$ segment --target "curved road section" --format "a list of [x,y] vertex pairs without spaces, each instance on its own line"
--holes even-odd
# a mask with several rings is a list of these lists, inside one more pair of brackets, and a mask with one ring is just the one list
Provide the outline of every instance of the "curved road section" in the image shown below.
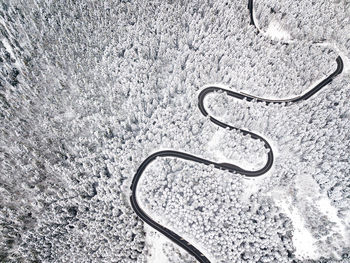
[[[220,127],[231,130],[236,130],[241,132],[245,135],[249,135],[254,139],[262,141],[266,149],[269,149],[267,161],[264,167],[259,170],[254,171],[246,170],[236,165],[228,163],[218,163],[208,160],[186,153],[172,150],[155,152],[142,162],[137,171],[133,179],[131,187],[132,194],[130,198],[132,207],[137,215],[147,224],[164,235],[172,241],[184,249],[202,263],[210,263],[209,259],[196,248],[176,233],[154,221],[140,206],[137,200],[137,191],[138,183],[143,173],[149,164],[159,157],[171,157],[213,166],[218,169],[240,174],[249,177],[256,177],[264,174],[272,167],[274,159],[272,148],[266,140],[260,136],[252,132],[231,126],[220,121],[209,115],[204,106],[204,100],[207,95],[219,91],[225,92],[229,96],[237,99],[250,101],[261,102],[268,104],[294,103],[308,99],[328,84],[338,75],[343,71],[343,62],[340,56],[336,59],[337,65],[337,69],[329,76],[309,91],[302,95],[288,100],[271,100],[257,97],[243,93],[239,93],[229,90],[214,86],[208,87],[202,90],[198,97],[198,105],[199,109],[204,116],[209,116],[209,120]],[[248,6],[251,16],[251,24],[254,24],[252,12],[253,9],[252,0],[250,0]]]

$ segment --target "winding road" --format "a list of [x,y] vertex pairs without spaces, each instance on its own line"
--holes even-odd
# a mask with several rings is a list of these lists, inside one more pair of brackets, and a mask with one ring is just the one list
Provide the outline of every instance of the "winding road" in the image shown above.
[[[178,245],[184,249],[202,263],[210,263],[209,259],[196,248],[180,236],[169,229],[155,222],[140,206],[137,200],[137,191],[138,183],[143,173],[149,164],[159,157],[172,157],[195,162],[207,165],[213,165],[216,169],[226,170],[230,172],[237,173],[249,177],[256,177],[264,174],[272,167],[274,159],[272,148],[268,142],[262,137],[252,132],[231,126],[220,121],[209,115],[204,106],[204,99],[208,94],[219,91],[225,92],[229,96],[237,99],[258,102],[263,102],[267,104],[295,103],[301,101],[306,100],[319,91],[333,80],[338,75],[343,71],[343,62],[340,56],[336,59],[337,67],[335,71],[309,91],[302,95],[288,100],[272,100],[261,98],[246,94],[240,93],[214,86],[208,87],[202,90],[198,97],[198,105],[199,109],[204,116],[209,116],[209,120],[220,127],[231,130],[236,130],[241,132],[245,135],[249,135],[254,139],[262,141],[266,149],[269,149],[267,161],[264,167],[259,170],[254,171],[246,170],[236,165],[227,163],[218,163],[208,160],[186,153],[172,150],[155,152],[143,161],[139,167],[134,177],[130,188],[132,192],[130,199],[132,207],[135,212],[143,221]],[[253,0],[249,0],[248,8],[249,8],[251,20],[251,24],[255,26],[253,15]]]

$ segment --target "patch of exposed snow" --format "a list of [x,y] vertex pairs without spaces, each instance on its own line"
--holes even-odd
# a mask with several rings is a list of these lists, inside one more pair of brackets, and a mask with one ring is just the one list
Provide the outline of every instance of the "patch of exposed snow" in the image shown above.
[[292,206],[292,197],[281,190],[276,190],[271,192],[271,196],[274,200],[276,204],[280,207],[281,211],[287,215],[292,221],[294,229],[293,236],[293,244],[296,249],[295,254],[297,258],[302,259],[319,259],[320,255],[315,244],[316,244],[316,240],[308,230],[305,226],[305,222],[302,216],[299,211]]
[[292,41],[291,34],[290,36],[289,32],[282,28],[282,26],[276,21],[272,21],[270,22],[266,31],[261,30],[260,26],[259,25],[259,20],[256,18],[255,13],[254,11],[253,13],[253,17],[255,25],[260,32],[265,36],[274,40],[277,40]]
[[291,35],[284,29],[282,27],[277,21],[271,21],[265,33],[265,35],[269,37],[274,40],[279,40],[290,41],[291,39]]
[[148,245],[148,253],[147,262],[162,263],[169,263],[169,261],[167,257],[164,253],[162,248],[165,243],[170,241],[163,235],[162,235],[146,224],[145,223],[144,228],[146,235],[146,242]]
[[[16,56],[13,50],[13,49],[10,44],[6,38],[2,39],[2,42],[6,50],[10,55],[12,58],[16,58]],[[21,67],[20,63],[19,65],[17,58],[16,61],[14,64],[19,70]]]
[[[310,176],[306,174],[302,174],[304,175],[297,176],[295,181],[297,190],[300,197],[304,202],[299,204],[299,206],[310,203],[316,206],[322,214],[326,215],[328,219],[333,223],[335,223],[334,229],[331,231],[335,231],[343,237],[343,241],[350,243],[346,236],[346,226],[342,220],[338,217],[337,213],[337,209],[331,205],[331,202],[326,193],[321,193],[319,186],[315,180]],[[335,252],[336,251],[332,251],[333,256],[339,259],[342,257]],[[307,210],[307,207],[300,208],[305,211]],[[325,237],[323,237],[322,240],[325,241]],[[327,256],[327,252],[325,252],[325,256]],[[335,243],[331,245],[336,245]]]

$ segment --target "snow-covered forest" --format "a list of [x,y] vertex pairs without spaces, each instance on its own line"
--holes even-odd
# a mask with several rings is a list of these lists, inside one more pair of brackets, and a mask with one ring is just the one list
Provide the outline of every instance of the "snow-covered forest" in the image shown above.
[[236,100],[222,93],[211,94],[205,102],[209,113],[225,123],[257,133],[271,144],[275,157],[272,169],[260,177],[252,179],[203,165],[172,158],[162,158],[152,163],[145,172],[140,183],[138,196],[144,210],[155,220],[189,241],[213,262],[345,263],[350,261],[350,45],[350,2],[345,0],[293,1],[254,0],[255,26],[251,25],[247,1],[189,0],[143,1],[113,0],[0,0],[0,262],[82,262],[155,263],[196,262],[187,253],[145,224],[137,217],[129,202],[131,182],[138,167],[147,156],[159,150],[170,149],[188,153],[213,161],[233,163],[247,169],[258,169],[265,164],[267,151],[261,142],[237,132],[219,128],[202,115],[198,108],[198,93],[207,85],[216,84],[228,89],[270,99],[284,99],[301,95],[332,73],[337,68],[336,57],[341,56],[344,62],[344,71],[310,99],[289,105],[274,105]]

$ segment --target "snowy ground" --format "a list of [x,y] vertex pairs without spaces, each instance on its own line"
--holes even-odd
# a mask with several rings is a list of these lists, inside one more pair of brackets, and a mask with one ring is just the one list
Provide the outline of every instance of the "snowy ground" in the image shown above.
[[206,103],[208,111],[223,122],[255,132],[268,140],[275,154],[275,166],[266,174],[253,180],[201,165],[169,158],[158,159],[146,170],[140,186],[139,196],[145,210],[165,226],[191,241],[213,262],[349,262],[350,248],[350,107],[349,103],[350,91],[350,5],[348,1],[291,1],[256,0],[254,17],[261,34],[250,24],[247,1],[185,1],[179,0],[157,1],[100,1],[0,0],[0,262],[151,262],[156,263],[195,262],[190,256],[139,220],[131,208],[129,201],[131,180],[139,164],[151,153],[164,149],[174,149],[217,161],[232,162],[246,168],[257,169],[265,164],[266,152],[262,144],[238,133],[221,129],[202,116],[197,106],[197,97],[200,90],[207,85],[215,83],[227,88],[266,98],[289,98],[302,94],[336,69],[336,56],[341,55],[345,64],[344,72],[325,88],[307,101],[287,106],[237,101],[222,94],[210,95]]

